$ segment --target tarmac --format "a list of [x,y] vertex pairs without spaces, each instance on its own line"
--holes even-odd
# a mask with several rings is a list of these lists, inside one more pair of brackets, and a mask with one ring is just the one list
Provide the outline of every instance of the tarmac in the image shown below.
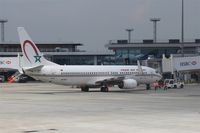
[[186,85],[184,89],[169,89],[165,91],[163,89],[155,91],[156,90],[145,90],[145,86],[140,86],[134,90],[121,90],[116,87],[112,87],[108,93],[99,92],[99,89],[92,90],[91,92],[81,92],[80,89],[74,88],[67,86],[56,85],[44,83],[15,83],[11,84],[7,83],[0,83],[0,133],[134,133],[195,133],[200,133],[200,85]]

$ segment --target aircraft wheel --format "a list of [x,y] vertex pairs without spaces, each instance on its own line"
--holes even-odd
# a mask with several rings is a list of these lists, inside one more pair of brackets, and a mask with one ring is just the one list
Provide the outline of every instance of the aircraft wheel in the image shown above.
[[89,92],[89,87],[82,87],[81,90],[83,92]]
[[183,88],[184,86],[185,85],[181,84],[180,88]]
[[174,88],[177,88],[177,85],[174,85]]
[[150,90],[151,89],[150,84],[146,84],[146,90]]
[[108,87],[101,87],[101,92],[108,92],[109,91]]

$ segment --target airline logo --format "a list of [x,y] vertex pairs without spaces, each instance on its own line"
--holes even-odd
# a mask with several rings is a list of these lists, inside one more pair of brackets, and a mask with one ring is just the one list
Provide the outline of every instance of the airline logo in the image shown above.
[[33,56],[35,59],[35,63],[40,62],[41,64],[41,56],[39,54],[37,47],[36,48],[35,44],[32,44],[34,43],[29,40],[25,40],[23,44],[23,51],[26,57],[30,63],[32,63],[30,59],[27,54],[25,47],[26,45],[30,45],[33,49],[35,53],[35,56]]
[[197,61],[189,61],[185,62],[180,62],[180,66],[189,66],[193,65],[193,66],[197,65]]
[[12,63],[11,60],[0,60],[0,65],[10,65]]
[[196,61],[192,61],[191,63],[192,65],[196,65],[198,63]]

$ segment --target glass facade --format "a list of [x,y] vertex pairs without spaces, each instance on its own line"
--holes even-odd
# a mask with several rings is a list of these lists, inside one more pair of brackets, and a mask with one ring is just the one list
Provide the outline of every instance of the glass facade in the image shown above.
[[55,55],[50,57],[50,60],[56,63],[63,65],[126,65],[130,64],[131,65],[135,65],[137,64],[137,60],[144,60],[154,58],[159,59],[157,58],[162,58],[162,55],[165,54],[166,56],[170,56],[170,54],[175,54],[177,53],[179,49],[177,48],[122,48],[120,49],[116,49],[115,51],[115,55]]
[[58,64],[63,65],[111,65],[115,63],[114,56],[106,55],[108,56],[104,55],[105,56],[101,55],[102,56],[94,55],[74,55],[72,56],[56,56],[46,57],[48,58],[52,61]]
[[97,56],[97,65],[114,65],[115,63],[115,56]]
[[58,64],[63,65],[90,65],[94,64],[94,57],[92,56],[53,56],[52,59],[52,61]]
[[137,60],[145,60],[149,58],[162,58],[162,55],[165,54],[166,56],[170,56],[170,54],[177,54],[179,50],[178,48],[122,48],[120,49],[115,49],[115,56],[116,64],[135,64]]

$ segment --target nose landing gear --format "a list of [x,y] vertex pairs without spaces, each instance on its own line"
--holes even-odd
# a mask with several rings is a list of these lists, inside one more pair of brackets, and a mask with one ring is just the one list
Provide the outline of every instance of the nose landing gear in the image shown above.
[[146,84],[146,90],[150,90],[151,88],[150,84]]

